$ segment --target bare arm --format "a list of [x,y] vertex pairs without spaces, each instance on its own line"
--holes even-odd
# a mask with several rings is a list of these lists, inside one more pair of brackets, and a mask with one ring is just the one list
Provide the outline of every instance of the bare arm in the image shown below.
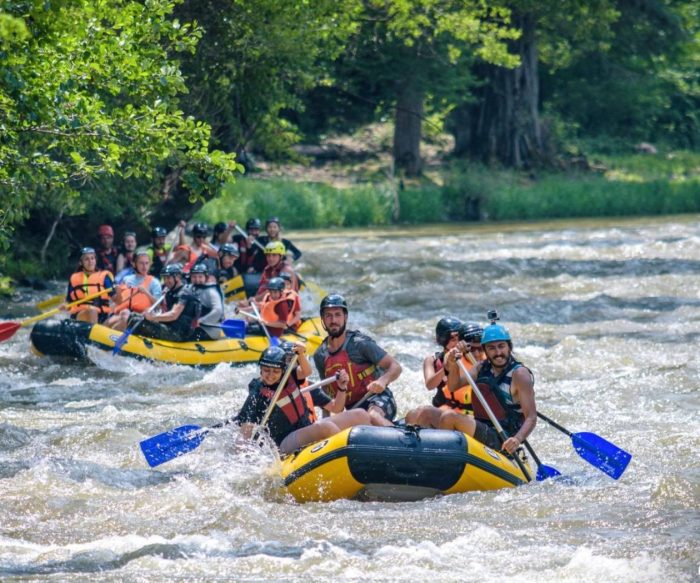
[[398,361],[388,354],[386,354],[377,364],[378,367],[384,369],[385,373],[381,376],[373,381],[367,386],[367,391],[375,393],[381,393],[388,385],[399,377],[402,371],[402,368]]
[[513,374],[511,387],[514,398],[520,403],[525,420],[522,426],[517,433],[506,440],[503,445],[503,449],[512,454],[530,434],[534,430],[537,420],[537,413],[534,392],[534,382],[531,373],[523,367],[516,370]]
[[429,356],[425,358],[423,365],[423,371],[426,389],[431,390],[437,388],[446,378],[444,369],[435,370],[435,356]]
[[349,377],[347,371],[343,369],[338,374],[338,385],[342,390],[337,391],[335,396],[332,401],[322,408],[331,413],[341,413],[345,408],[347,393],[347,385],[349,381]]
[[171,322],[177,320],[184,309],[185,305],[181,303],[176,303],[170,311],[161,314],[145,313],[144,315],[147,320],[157,322]]

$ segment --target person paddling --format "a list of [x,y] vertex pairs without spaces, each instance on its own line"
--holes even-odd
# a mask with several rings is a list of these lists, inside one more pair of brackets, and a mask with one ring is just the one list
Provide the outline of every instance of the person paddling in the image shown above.
[[267,235],[260,237],[260,243],[264,246],[271,242],[281,242],[285,248],[285,255],[290,263],[299,260],[303,253],[289,240],[281,237],[281,233],[282,229],[280,219],[277,217],[271,217],[266,220],[265,227]]
[[[496,323],[497,316],[493,313],[492,323],[485,328],[481,340],[487,360],[467,370],[476,383],[508,437],[503,443],[488,416],[478,401],[474,401],[474,417],[463,415],[450,411],[442,414],[439,425],[440,429],[454,429],[470,435],[493,449],[501,449],[511,455],[517,450],[534,429],[537,421],[537,412],[534,391],[534,374],[514,357],[511,336],[505,327]],[[460,353],[456,347],[447,353],[445,364],[450,388],[457,388],[469,382],[457,364]]]
[[[112,290],[104,295],[114,295],[114,279],[111,272],[97,269],[97,257],[95,249],[91,247],[84,247],[81,251],[78,270],[70,276],[66,297],[66,303],[74,302],[86,296],[105,289]],[[109,299],[103,295],[95,299],[70,308],[71,318],[95,324],[106,320],[110,312]],[[60,309],[67,309],[65,304],[61,304]]]
[[[367,412],[361,409],[347,411],[315,423],[311,422],[309,409],[299,387],[299,380],[294,374],[290,374],[270,414],[266,429],[282,454],[288,454],[308,444],[328,438],[351,426],[370,424],[370,418]],[[248,388],[249,393],[234,421],[241,426],[241,434],[250,440],[255,434],[257,425],[261,423],[287,367],[287,355],[282,348],[275,346],[264,350],[259,360],[260,375],[250,382]],[[299,357],[300,365],[297,370],[304,369],[302,374],[312,372],[306,359],[304,346],[300,343],[295,351]],[[341,391],[346,390],[349,378],[346,374],[338,378],[338,386]]]
[[[328,336],[319,347],[314,355],[314,361],[320,376],[324,378],[343,370],[348,373],[350,380],[346,405],[346,409],[355,406],[366,409],[369,413],[373,425],[384,426],[391,426],[397,410],[395,399],[388,385],[399,377],[402,370],[401,365],[372,339],[356,330],[347,330],[348,306],[344,297],[339,294],[330,294],[321,300],[320,313],[324,329],[328,332]],[[339,384],[330,386],[330,394],[334,395],[339,389]]]

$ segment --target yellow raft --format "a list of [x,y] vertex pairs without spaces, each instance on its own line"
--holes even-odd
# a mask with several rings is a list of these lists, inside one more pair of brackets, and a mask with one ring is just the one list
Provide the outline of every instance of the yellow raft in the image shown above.
[[400,427],[357,426],[343,431],[329,439],[310,445],[282,461],[282,476],[286,490],[299,502],[351,499],[393,501],[416,500],[436,495],[500,489],[519,485],[528,482],[516,462],[482,444],[466,434],[454,431]]
[[[145,337],[134,333],[129,336],[119,353],[121,355],[168,363],[196,366],[213,366],[221,363],[242,364],[257,362],[262,352],[269,346],[269,342],[265,336],[253,335],[240,339],[223,338],[218,340],[183,342],[173,342]],[[49,320],[34,325],[30,337],[33,352],[40,355],[86,358],[88,346],[93,346],[111,353],[115,343],[122,333],[102,325],[68,320]],[[305,319],[296,333],[283,335],[279,340],[302,341],[306,343],[308,353],[313,354],[321,343],[326,334],[321,325],[320,317]]]

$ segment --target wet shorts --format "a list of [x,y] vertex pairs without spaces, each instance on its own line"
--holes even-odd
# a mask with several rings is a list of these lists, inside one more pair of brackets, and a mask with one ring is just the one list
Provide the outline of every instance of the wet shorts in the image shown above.
[[476,426],[474,438],[488,447],[497,451],[501,450],[502,443],[497,431],[485,423],[475,419]]
[[384,412],[385,418],[391,421],[395,418],[397,411],[396,401],[391,390],[387,387],[382,393],[376,394],[370,397],[358,407],[367,410],[372,406],[375,406],[379,408]]

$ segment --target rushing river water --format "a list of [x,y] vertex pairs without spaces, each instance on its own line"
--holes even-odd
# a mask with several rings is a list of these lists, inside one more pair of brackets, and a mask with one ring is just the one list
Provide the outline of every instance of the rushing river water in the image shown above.
[[[92,352],[93,364],[56,362],[30,354],[26,329],[0,346],[0,581],[333,581],[650,581],[699,581],[700,395],[700,216],[617,222],[570,222],[487,227],[462,225],[386,231],[332,231],[289,234],[304,251],[300,269],[305,278],[349,298],[351,327],[368,331],[403,364],[404,373],[393,386],[401,414],[430,398],[422,383],[421,360],[433,350],[434,323],[445,313],[484,322],[487,309],[496,307],[513,335],[518,355],[535,371],[538,408],[572,431],[594,431],[634,455],[620,481],[616,482],[576,455],[569,438],[540,421],[530,440],[542,461],[561,470],[565,478],[494,492],[454,495],[407,503],[353,502],[296,504],[281,492],[268,452],[235,449],[233,430],[216,431],[195,451],[157,469],[148,469],[138,450],[138,441],[187,422],[208,424],[234,413],[244,400],[255,366],[201,370],[144,363]],[[41,295],[28,295],[0,306],[3,317],[29,315]]]

